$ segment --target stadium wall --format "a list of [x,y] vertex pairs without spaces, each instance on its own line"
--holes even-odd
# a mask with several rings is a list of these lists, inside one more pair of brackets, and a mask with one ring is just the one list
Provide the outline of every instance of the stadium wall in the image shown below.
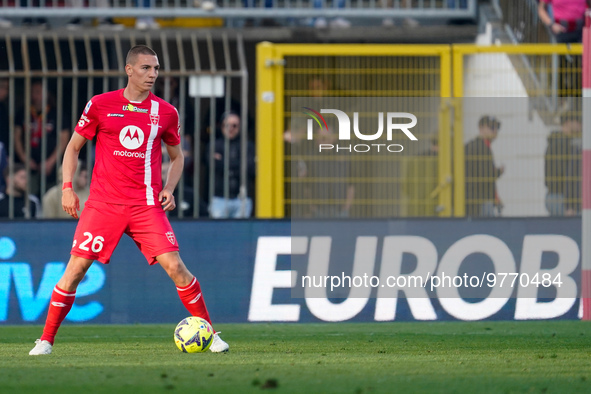
[[[580,315],[578,298],[580,278],[580,218],[473,220],[456,219],[442,220],[356,220],[354,226],[343,226],[344,221],[299,223],[297,229],[300,235],[291,236],[295,229],[289,221],[173,221],[184,261],[200,280],[213,320],[217,322],[279,321],[290,322],[345,321],[484,320],[579,319]],[[376,288],[370,296],[336,301],[323,297],[293,298],[290,252],[311,262],[314,242],[331,237],[333,243],[329,265],[333,268],[339,253],[350,257],[351,266],[361,238],[373,246],[375,275],[386,266],[388,260],[385,244],[398,244],[399,274],[417,272],[420,267],[439,265],[439,274],[444,267],[452,276],[454,266],[480,261],[491,270],[514,265],[517,272],[562,273],[562,285],[554,288],[556,298],[539,299],[541,293],[516,293],[510,297],[490,297],[480,301],[438,297],[441,293],[411,300],[388,298],[375,299]],[[72,323],[174,323],[186,315],[174,287],[162,269],[149,266],[130,239],[124,236],[109,265],[94,264],[79,287],[76,302],[66,321]],[[21,222],[0,222],[0,324],[43,324],[52,289],[64,270],[75,225],[72,221]],[[350,245],[339,251],[335,245]],[[308,263],[308,273],[312,272],[312,264]],[[304,228],[309,236],[301,235]]]

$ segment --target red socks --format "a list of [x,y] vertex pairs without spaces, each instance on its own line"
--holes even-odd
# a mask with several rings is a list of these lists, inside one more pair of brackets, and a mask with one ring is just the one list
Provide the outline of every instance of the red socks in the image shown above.
[[[47,340],[53,345],[54,339],[61,324],[71,309],[75,299],[75,292],[68,292],[61,289],[56,285],[53,291],[51,298],[46,321],[41,340]],[[182,302],[191,315],[200,317],[212,324],[202,295],[200,285],[195,277],[187,287],[177,287],[179,296]]]
[[191,315],[203,318],[211,324],[211,322],[201,291],[200,285],[195,276],[190,284],[185,287],[177,287],[178,294],[182,302]]
[[46,321],[43,333],[40,339],[49,341],[53,346],[54,339],[61,324],[72,307],[75,299],[75,292],[68,292],[61,289],[56,285],[53,291],[51,298]]

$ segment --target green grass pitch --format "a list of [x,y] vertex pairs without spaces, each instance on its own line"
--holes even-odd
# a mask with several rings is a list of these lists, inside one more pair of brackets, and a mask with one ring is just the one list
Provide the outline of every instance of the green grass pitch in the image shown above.
[[174,325],[66,325],[61,328],[52,355],[35,357],[27,355],[42,330],[39,326],[0,326],[0,393],[167,393],[176,392],[199,393],[252,393],[265,392],[314,394],[319,393],[498,392],[556,393],[591,392],[591,322],[553,321],[548,322],[486,322],[283,324],[221,324],[216,327],[231,347],[228,354],[184,354],[177,350],[173,340]]

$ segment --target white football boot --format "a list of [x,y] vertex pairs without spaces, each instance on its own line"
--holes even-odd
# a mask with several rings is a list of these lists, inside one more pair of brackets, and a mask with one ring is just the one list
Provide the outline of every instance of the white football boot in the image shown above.
[[37,339],[35,342],[36,344],[34,348],[29,352],[29,355],[42,355],[51,354],[52,352],[52,344],[45,340],[43,340]]
[[219,336],[220,332],[216,332],[214,335],[213,341],[209,349],[212,352],[217,352],[215,353],[224,352],[228,352],[229,348],[229,345],[223,340]]

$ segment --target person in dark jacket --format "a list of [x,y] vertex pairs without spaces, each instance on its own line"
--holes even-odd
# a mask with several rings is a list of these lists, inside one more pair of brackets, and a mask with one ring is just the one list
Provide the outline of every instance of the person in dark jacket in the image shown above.
[[10,205],[9,201],[12,194],[14,205],[14,218],[42,218],[41,204],[39,198],[32,194],[27,194],[27,185],[28,181],[27,172],[25,166],[19,163],[15,163],[11,174],[10,168],[6,167],[3,172],[6,182],[6,189],[5,193],[0,193],[0,217],[7,218],[10,214]]
[[[30,167],[29,182],[30,191],[34,194],[41,195],[57,183],[57,165],[59,158],[64,152],[71,134],[66,115],[60,130],[58,130],[58,111],[53,93],[45,88],[41,80],[34,80],[31,85],[31,93],[30,114],[26,113],[24,108],[17,114],[15,123],[14,136],[15,159],[24,164],[28,162]],[[41,189],[42,177],[46,182],[46,190]],[[27,130],[26,117],[31,118]],[[30,155],[27,155],[27,143],[30,147]],[[42,142],[45,137],[45,144]],[[42,163],[45,163],[44,169]]]
[[[241,184],[241,167],[242,157],[240,132],[241,128],[241,119],[237,113],[231,112],[223,115],[221,125],[223,138],[215,140],[215,150],[213,158],[214,172],[214,195],[209,207],[211,218],[247,218],[251,216],[253,205],[248,189],[254,178],[255,172],[255,161],[254,146],[251,141],[247,141],[245,164],[246,168],[246,174],[245,185]],[[206,164],[211,165],[209,157]],[[228,144],[226,151],[226,140]]]
[[501,124],[499,120],[492,116],[486,115],[480,118],[478,125],[479,129],[479,136],[467,143],[465,147],[465,175],[466,187],[465,191],[466,203],[466,215],[476,217],[490,217],[496,215],[496,208],[500,209],[501,203],[497,193],[496,184],[496,180],[501,176],[504,171],[503,167],[496,167],[494,161],[491,148],[491,144],[497,137]]
[[580,186],[581,178],[581,134],[582,126],[580,117],[570,113],[566,113],[561,116],[561,130],[555,131],[550,134],[547,141],[548,143],[545,155],[545,182],[547,189],[545,204],[550,216],[572,216],[580,213],[581,207],[581,190]]

